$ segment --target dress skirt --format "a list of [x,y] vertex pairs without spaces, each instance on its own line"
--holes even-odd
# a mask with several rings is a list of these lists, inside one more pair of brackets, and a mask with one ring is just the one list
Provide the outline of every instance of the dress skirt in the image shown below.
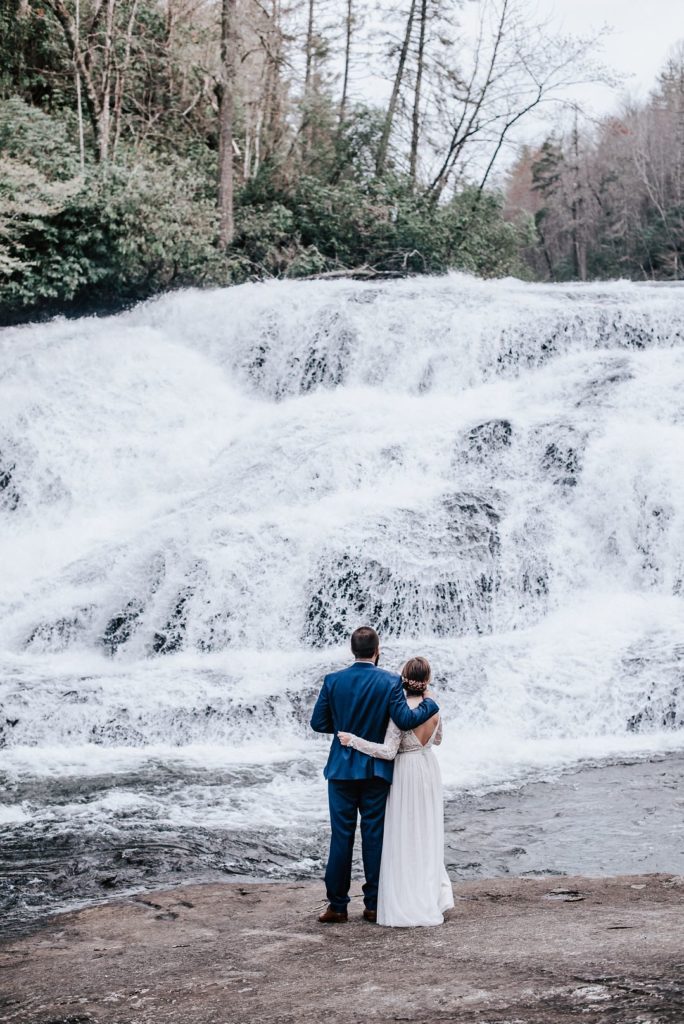
[[428,748],[400,752],[396,757],[392,784],[386,805],[377,915],[378,925],[397,927],[434,926],[443,923],[443,913],[454,905],[452,887],[444,865],[444,818],[441,774],[438,761],[432,749]]

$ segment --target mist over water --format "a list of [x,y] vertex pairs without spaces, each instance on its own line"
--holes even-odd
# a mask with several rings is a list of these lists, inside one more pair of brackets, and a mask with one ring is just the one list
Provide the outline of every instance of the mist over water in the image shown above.
[[383,665],[396,669],[409,654],[426,654],[434,664],[447,733],[440,755],[449,791],[498,785],[590,758],[684,748],[684,291],[681,287],[628,284],[544,286],[454,276],[387,283],[283,282],[168,295],[118,317],[57,322],[0,331],[0,748],[0,827],[94,833],[142,820],[182,828],[310,832],[326,815],[321,772],[328,741],[310,734],[307,718],[323,673],[348,661],[348,633],[363,621],[377,626],[383,639]]

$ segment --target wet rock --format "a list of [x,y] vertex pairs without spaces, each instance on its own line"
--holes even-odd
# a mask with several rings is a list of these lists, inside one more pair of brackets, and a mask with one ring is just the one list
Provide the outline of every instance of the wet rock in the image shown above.
[[639,645],[625,654],[621,662],[621,676],[633,686],[637,681],[643,689],[634,712],[629,717],[626,724],[629,731],[637,733],[665,729],[679,730],[684,727],[684,644],[664,644],[657,635],[640,639]]
[[330,311],[319,315],[318,323],[314,323],[310,349],[303,362],[299,387],[301,392],[306,393],[321,385],[329,387],[338,386],[344,383],[350,362],[351,348],[356,339],[355,333],[340,312]]
[[83,639],[90,627],[94,612],[94,607],[84,607],[74,611],[72,614],[61,617],[51,622],[40,623],[31,632],[24,643],[28,649],[43,651],[60,651]]
[[460,492],[445,495],[442,504],[448,515],[446,530],[449,540],[457,545],[460,551],[471,559],[497,555],[500,548],[498,530],[501,514],[487,498],[467,492]]
[[116,887],[118,878],[118,875],[114,874],[102,876],[98,879],[99,885],[107,889],[111,889]]
[[586,900],[586,895],[576,889],[557,888],[559,889],[553,889],[544,894],[544,898],[552,900],[559,900],[565,902],[576,902]]
[[20,503],[21,499],[20,493],[14,481],[14,476],[17,464],[0,449],[0,508],[3,508],[11,512],[16,510]]
[[[42,915],[76,901],[100,901],[104,890],[148,889],[190,878],[208,880],[231,875],[243,878],[254,876],[286,880],[321,877],[329,834],[325,822],[307,820],[287,828],[241,827],[173,825],[160,818],[156,798],[176,799],[180,787],[211,786],[219,799],[243,799],[251,806],[258,806],[257,793],[274,778],[269,766],[237,766],[219,772],[157,764],[141,771],[90,778],[18,779],[4,790],[3,803],[37,808],[35,820],[4,826],[0,851],[0,914],[4,934],[17,932]],[[666,759],[583,769],[551,782],[531,782],[521,790],[492,794],[462,793],[447,799],[445,807],[445,860],[451,877],[461,880],[507,874],[546,878],[545,893],[554,888],[573,889],[572,880],[548,882],[548,876],[643,870],[650,872],[684,868],[677,831],[672,827],[673,794],[684,778],[684,757],[671,756]],[[114,791],[142,795],[142,800],[99,819],[97,810]],[[324,787],[319,766],[296,763],[278,766],[284,778],[316,777]],[[305,713],[285,727],[307,729],[313,694],[304,695]],[[237,706],[227,713],[248,723],[248,707]],[[60,817],[60,807],[80,807],[75,817]],[[273,717],[283,723],[282,709],[274,704]],[[50,808],[48,821],[40,813],[40,807]],[[631,823],[628,836],[623,825],[627,818]],[[86,816],[91,806],[96,817]]]
[[133,598],[126,605],[123,610],[110,618],[103,632],[101,639],[101,644],[110,655],[114,655],[120,647],[129,641],[144,610],[144,605],[139,599]]
[[283,360],[281,325],[271,312],[266,313],[260,325],[256,341],[243,365],[247,378],[259,391],[277,399],[300,393],[307,393],[319,387],[334,387],[344,383],[351,360],[351,350],[356,341],[356,333],[343,310],[329,307],[314,312],[307,334],[306,346],[302,348],[291,348],[287,358]]
[[[491,605],[499,584],[498,556],[500,547],[499,526],[501,515],[493,496],[484,497],[470,492],[452,492],[436,502],[432,512],[424,514],[402,509],[389,521],[370,524],[365,549],[379,551],[404,549],[408,567],[397,568],[384,563],[380,557],[331,553],[321,558],[310,584],[311,591],[304,628],[304,638],[317,646],[341,642],[361,619],[372,621],[384,636],[402,636],[409,632],[425,632],[440,636],[460,635],[467,631],[486,632],[491,629]],[[421,571],[417,574],[413,565],[421,565]]]
[[130,744],[143,745],[145,741],[145,736],[135,725],[131,720],[131,715],[127,707],[122,707],[117,710],[117,714],[112,716],[105,720],[92,725],[90,729],[89,740],[94,743],[103,744]]
[[581,471],[586,440],[586,436],[570,424],[564,423],[546,424],[538,429],[532,437],[541,447],[540,466],[543,472],[555,486],[570,488],[577,486]]
[[627,723],[628,730],[635,733],[652,731],[658,729],[678,730],[684,727],[684,686],[675,685],[670,692],[663,693],[653,683],[649,692],[644,696],[642,708],[628,718]]
[[468,456],[472,459],[482,459],[492,452],[511,447],[514,430],[511,423],[508,419],[496,419],[484,422],[472,428],[466,435]]
[[[361,1020],[414,1020],[429,1024],[447,1021],[536,1024],[574,1024],[579,1020],[680,1024],[684,1016],[684,986],[681,973],[680,888],[670,886],[671,875],[567,880],[586,899],[570,904],[547,900],[548,880],[511,879],[461,883],[455,887],[456,905],[439,928],[385,929],[362,921],[359,884],[353,885],[349,924],[336,928],[319,926],[315,917],[324,903],[322,884],[198,884],[108,903],[53,919],[34,935],[0,946],[5,990],[11,993],[11,1020],[17,1024],[78,1020],[112,1024],[131,1019],[141,1024],[241,1024],[246,1020],[268,1024],[319,1024],[323,992],[326,1014],[341,1024],[354,1024]],[[407,963],[420,963],[420,988],[410,970]]]
[[187,604],[193,592],[189,589],[180,593],[177,597],[170,615],[162,630],[154,633],[152,644],[152,649],[155,654],[168,654],[180,650],[183,645],[187,626]]
[[580,457],[577,449],[571,445],[558,442],[552,442],[546,446],[542,460],[542,469],[554,474],[554,483],[570,486],[576,486],[578,473],[580,468]]

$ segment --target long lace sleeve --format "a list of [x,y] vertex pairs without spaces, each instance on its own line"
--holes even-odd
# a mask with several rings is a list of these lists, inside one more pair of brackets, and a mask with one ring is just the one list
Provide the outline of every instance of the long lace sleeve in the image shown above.
[[375,743],[364,739],[355,735],[352,735],[350,746],[368,755],[390,761],[395,759],[401,742],[402,732],[394,722],[390,719],[383,743]]

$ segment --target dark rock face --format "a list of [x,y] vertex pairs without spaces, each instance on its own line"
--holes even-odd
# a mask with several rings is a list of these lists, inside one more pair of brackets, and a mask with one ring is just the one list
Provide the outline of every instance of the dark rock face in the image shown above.
[[[188,583],[177,592],[170,602],[163,597],[162,586],[167,581],[168,573],[164,554],[159,554],[138,574],[143,582],[144,595],[132,597],[123,607],[109,618],[100,639],[101,645],[113,656],[139,633],[151,654],[158,655],[172,653],[181,649],[185,644],[192,603],[197,591],[206,581],[206,568],[200,560],[192,563],[183,571]],[[198,644],[203,650],[210,650],[212,630],[208,629],[208,637]]]
[[231,641],[232,617],[229,610],[215,601],[216,610],[211,614],[212,605],[207,595],[208,568],[202,560],[173,564],[173,575],[186,583],[177,589],[172,587],[165,554],[158,554],[143,564],[132,563],[123,568],[128,583],[131,577],[140,581],[140,592],[131,596],[120,605],[103,610],[92,606],[75,609],[53,621],[38,623],[24,641],[27,648],[43,651],[61,651],[76,643],[91,642],[113,657],[119,656],[135,642],[137,651],[155,655],[171,654],[190,643],[202,651],[221,649]]
[[580,468],[580,456],[576,448],[569,444],[558,441],[549,443],[544,450],[541,464],[543,469],[550,474],[554,483],[570,487],[576,486],[577,478]]
[[123,644],[127,643],[135,629],[137,623],[144,610],[144,606],[139,599],[133,598],[126,605],[124,609],[110,618],[103,632],[101,639],[102,645],[110,655],[114,655]]
[[596,375],[594,379],[587,383],[576,399],[576,406],[600,407],[610,400],[615,388],[633,378],[632,368],[627,358],[621,355],[611,355],[602,360],[596,368]]
[[[180,588],[173,599],[164,624],[154,631],[150,647],[155,655],[168,654],[179,650],[188,643],[188,631],[192,623],[195,628],[192,637],[192,643],[204,650],[210,650],[219,645],[221,635],[220,626],[224,618],[220,611],[210,618],[207,628],[202,629],[197,622],[192,622],[196,617],[196,601],[202,601],[209,576],[208,566],[203,560],[197,559],[190,563],[184,571],[185,585]],[[206,609],[202,606],[203,614]]]
[[[482,633],[490,629],[489,616],[492,597],[499,583],[497,565],[500,543],[498,528],[501,514],[490,501],[468,492],[456,492],[444,497],[435,511],[433,534],[430,523],[407,511],[395,521],[381,525],[381,540],[387,542],[388,532],[394,531],[436,568],[432,582],[422,577],[397,572],[379,559],[342,553],[322,559],[310,584],[312,592],[307,609],[303,638],[316,646],[340,643],[360,619],[372,621],[384,636],[404,636],[423,628],[438,636],[461,635],[471,629]],[[446,570],[438,571],[441,559],[447,560]]]
[[[20,719],[18,718],[5,715],[4,717],[0,718],[0,749],[7,747],[10,743],[10,738],[12,730],[19,724]],[[2,714],[2,710],[0,707],[0,714]]]
[[532,440],[540,447],[539,465],[544,475],[555,485],[562,488],[576,487],[581,474],[587,438],[571,424],[561,423],[550,423],[537,429]]
[[[395,636],[400,628],[397,616],[400,612],[401,599],[397,594],[385,602],[376,595],[378,588],[387,591],[396,587],[394,574],[375,560],[357,560],[346,554],[341,556],[334,566],[333,575],[329,574],[310,599],[304,636],[317,647],[342,642],[349,632],[349,623],[363,618],[378,624],[378,628],[384,633],[392,629]],[[405,599],[410,584],[403,587]]]
[[196,645],[199,650],[207,652],[224,649],[230,645],[233,639],[233,631],[234,621],[230,609],[221,608],[203,620],[202,625],[195,638]]
[[[621,676],[631,682],[636,679],[643,687],[636,710],[628,719],[626,725],[629,731],[638,733],[665,730],[679,730],[684,728],[684,644],[664,645],[658,637],[644,639],[637,650],[627,653],[622,661]],[[658,684],[652,681],[655,671],[660,680]]]
[[467,444],[466,457],[472,460],[482,461],[492,452],[499,451],[510,447],[513,439],[513,428],[511,422],[506,419],[497,419],[487,421],[472,428],[466,435]]
[[345,324],[339,314],[333,314],[314,328],[311,348],[301,366],[300,391],[308,392],[322,385],[329,387],[339,386],[344,383],[349,365],[351,348],[355,337],[349,326]]
[[553,319],[537,323],[534,328],[534,346],[529,345],[531,324],[507,328],[501,331],[497,364],[500,374],[509,376],[511,371],[521,366],[533,367],[541,365],[557,354],[576,347],[589,348],[635,349],[639,350],[655,346],[666,339],[670,346],[681,340],[682,332],[669,323],[665,326],[649,315],[615,309],[596,311],[594,315],[579,312],[562,319]]
[[85,636],[90,626],[94,611],[93,607],[85,607],[76,610],[70,614],[59,618],[51,622],[40,623],[34,628],[25,641],[26,648],[42,651],[59,651],[64,650]]
[[356,339],[355,331],[342,310],[331,307],[317,312],[307,334],[307,347],[303,350],[292,347],[287,359],[282,362],[283,344],[279,322],[271,312],[265,316],[255,344],[248,358],[241,368],[249,381],[259,392],[269,394],[272,398],[279,399],[295,394],[307,393],[319,387],[336,387],[345,382],[351,361],[351,351]]
[[470,493],[462,492],[444,496],[442,505],[448,516],[447,533],[449,540],[470,557],[479,558],[498,555],[500,548],[500,541],[498,531],[498,525],[501,519],[501,514],[490,501],[483,497]]
[[16,468],[16,462],[0,449],[0,509],[4,508],[10,511],[16,510],[20,503],[21,497],[18,489],[14,480],[14,476]]
[[152,649],[155,654],[166,654],[175,652],[183,646],[187,625],[188,610],[187,606],[193,591],[189,588],[178,594],[166,623],[161,630],[155,632],[152,641]]
[[[640,505],[640,512],[637,522],[635,545],[640,557],[640,564],[644,582],[650,586],[661,586],[666,580],[670,566],[670,533],[677,519],[676,510],[670,505],[653,499],[652,495],[648,493],[648,488],[644,485]],[[676,591],[677,581],[672,588]]]
[[665,694],[658,693],[653,683],[648,693],[644,696],[642,708],[628,719],[627,728],[632,732],[646,732],[663,729],[678,730],[684,728],[684,672],[681,685],[674,685],[671,691]]

